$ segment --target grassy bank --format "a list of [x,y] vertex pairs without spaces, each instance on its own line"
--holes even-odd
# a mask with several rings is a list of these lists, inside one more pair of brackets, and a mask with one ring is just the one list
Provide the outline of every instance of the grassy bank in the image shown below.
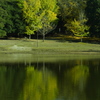
[[60,40],[45,40],[45,42],[41,41],[43,40],[38,40],[38,41],[34,39],[29,40],[27,39],[17,39],[15,40],[0,40],[0,53],[25,53],[40,54],[66,54],[73,53],[88,54],[92,54],[90,53],[95,54],[100,53],[100,44],[93,44],[87,43],[75,42],[71,42]]

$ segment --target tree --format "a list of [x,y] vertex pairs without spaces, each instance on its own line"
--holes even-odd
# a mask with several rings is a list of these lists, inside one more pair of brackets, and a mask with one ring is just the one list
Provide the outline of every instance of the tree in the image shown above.
[[70,32],[70,29],[69,29],[72,23],[72,21],[73,23],[75,19],[76,20],[80,22],[83,22],[80,20],[84,20],[84,16],[82,15],[85,15],[86,1],[87,0],[80,0],[82,1],[78,0],[58,0],[58,1],[60,8],[60,15],[64,23],[64,27],[66,27],[66,30]]
[[71,26],[69,28],[74,34],[76,36],[81,37],[81,41],[82,43],[82,39],[83,37],[88,35],[89,33],[89,26],[86,25],[86,21],[88,20],[84,19],[82,20],[75,20],[71,22]]
[[39,29],[39,31],[43,36],[43,42],[45,39],[45,35],[51,31],[54,30],[57,24],[57,14],[56,14],[53,12],[49,10],[45,11],[45,9],[42,14],[41,22],[42,28]]
[[35,33],[34,32],[38,30],[40,28],[41,28],[40,20],[40,16],[39,11],[41,7],[40,2],[40,0],[35,1],[37,0],[24,0],[26,1],[19,2],[19,8],[20,6],[23,12],[23,18],[26,24],[25,33],[26,34],[30,36],[29,38],[31,38],[31,35]]
[[4,4],[4,9],[6,10],[7,14],[5,26],[5,31],[7,32],[7,36],[11,34],[11,33],[15,33],[14,30],[15,30],[12,18],[13,16],[12,17],[13,8],[13,4],[11,3],[15,0],[3,0],[5,1]]
[[11,12],[11,17],[12,15],[11,19],[13,23],[14,33],[15,36],[18,36],[24,32],[25,26],[25,21],[23,20],[22,11],[18,4],[20,2],[22,2],[22,0],[14,0],[10,3],[14,6],[11,7],[13,8]]
[[68,26],[69,26],[71,22],[72,21],[74,21],[72,20],[78,18],[79,13],[79,9],[78,6],[77,1],[71,0],[58,0],[58,2],[60,9],[60,14],[59,15],[61,19],[59,20],[62,20],[64,24],[63,27],[65,27],[67,31],[68,31],[67,25]]
[[0,37],[2,37],[6,36],[6,31],[4,29],[6,22],[7,13],[6,10],[4,10],[1,6],[0,9]]
[[73,17],[75,18],[76,16],[77,18],[78,12],[79,9],[77,9],[78,3],[77,5],[77,0],[76,1],[72,0],[58,0],[58,2],[60,9],[60,16],[62,16],[63,21],[67,21],[67,17],[68,19]]
[[6,1],[5,0],[1,0],[3,1],[0,1],[0,37],[3,37],[7,35],[7,33],[5,29],[6,22],[7,20],[8,14],[5,8]]
[[50,1],[46,0],[41,0],[41,19],[40,17],[41,21],[40,22],[42,27],[38,30],[43,36],[43,42],[45,39],[45,35],[56,28],[57,24],[57,20],[58,20],[57,16],[58,10],[57,1],[55,0],[48,0]]
[[17,4],[18,2],[18,0],[3,0],[1,1],[0,2],[0,9],[1,15],[0,16],[0,20],[1,24],[0,22],[0,27],[2,31],[0,31],[0,34],[1,32],[3,36],[7,35],[8,36],[18,36],[18,33],[22,33],[22,32],[24,28],[24,21],[22,19],[22,13],[21,15],[22,12],[20,8],[19,8]]

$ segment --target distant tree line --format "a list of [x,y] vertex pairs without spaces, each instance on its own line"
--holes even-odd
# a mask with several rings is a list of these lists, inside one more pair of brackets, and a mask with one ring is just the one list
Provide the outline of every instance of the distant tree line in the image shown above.
[[37,33],[42,35],[45,40],[45,34],[52,32],[50,31],[54,31],[54,33],[58,33],[72,35],[83,37],[84,36],[96,37],[100,37],[100,0],[0,0],[0,37],[3,37],[8,36],[6,37],[13,36],[17,37],[15,36],[28,35],[31,39],[31,35],[36,34],[38,34]]

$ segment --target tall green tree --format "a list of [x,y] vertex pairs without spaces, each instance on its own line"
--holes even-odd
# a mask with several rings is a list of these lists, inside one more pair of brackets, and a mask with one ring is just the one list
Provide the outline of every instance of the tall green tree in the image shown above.
[[6,36],[6,32],[7,33],[5,29],[6,22],[8,14],[7,13],[7,12],[5,8],[5,3],[6,5],[5,0],[1,0],[3,1],[0,1],[0,37],[2,37]]
[[22,12],[18,6],[17,4],[18,0],[4,0],[0,1],[0,13],[1,11],[0,18],[0,30],[3,30],[1,31],[0,32],[2,35],[3,36],[7,35],[8,36],[16,36],[19,34],[17,33],[22,33],[22,32],[24,29],[24,21],[22,21],[22,13],[21,15]]
[[57,24],[57,20],[58,20],[57,16],[58,10],[57,1],[55,0],[48,0],[50,1],[46,0],[41,0],[41,19],[40,17],[41,21],[41,26],[42,26],[39,30],[39,31],[43,36],[43,42],[45,39],[45,35],[56,28]]
[[82,25],[81,21],[82,23],[84,19],[85,21],[87,19],[85,15],[86,1],[87,0],[80,0],[82,1],[78,0],[58,0],[58,1],[60,8],[60,15],[64,23],[64,28],[65,26],[67,31],[71,31],[70,26],[72,25],[73,21],[75,25],[75,20],[79,21]]
[[34,32],[38,30],[40,27],[41,29],[40,18],[40,11],[39,11],[41,7],[40,0],[35,1],[37,0],[23,0],[21,3],[20,1],[18,5],[20,6],[18,7],[21,7],[23,14],[23,20],[24,20],[26,25],[25,28],[25,34],[29,35],[30,37],[28,38],[31,38],[31,35],[35,33]]
[[[22,11],[20,7],[18,6],[19,0],[7,0],[7,6],[8,4],[7,11],[9,15],[8,16],[9,20],[8,21],[7,19],[6,30],[8,34],[8,36],[19,36],[19,34],[22,34],[24,30],[25,24],[25,23],[22,17]],[[22,0],[19,1],[21,2]]]
[[0,9],[0,37],[2,37],[6,36],[6,32],[4,28],[5,27],[7,14],[6,10],[4,10],[1,6]]
[[11,13],[11,17],[12,15],[11,19],[13,23],[14,33],[16,36],[20,36],[18,35],[23,34],[25,27],[25,21],[23,20],[22,11],[18,4],[18,3],[22,1],[23,0],[13,0],[11,4],[13,5],[12,8]]
[[[66,26],[69,26],[72,20],[73,21],[73,19],[75,19],[78,18],[78,5],[77,5],[77,2],[73,0],[58,0],[58,3],[60,8],[60,13],[59,16],[60,16],[60,20],[62,20],[63,21],[63,24],[64,24],[63,27],[66,27],[67,31],[68,31],[68,30]],[[65,26],[65,25],[67,25]]]
[[6,10],[7,14],[6,22],[5,27],[6,33],[7,31],[7,36],[12,33],[14,33],[14,27],[13,29],[14,25],[12,20],[12,16],[13,6],[12,8],[13,5],[12,4],[13,0],[3,0],[5,1],[4,8]]

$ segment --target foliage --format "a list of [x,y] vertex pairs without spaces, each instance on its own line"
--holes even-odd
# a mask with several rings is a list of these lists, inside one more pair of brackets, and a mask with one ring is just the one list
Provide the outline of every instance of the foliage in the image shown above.
[[74,17],[74,19],[76,15],[77,17],[76,13],[77,15],[78,11],[76,1],[72,0],[58,0],[58,1],[60,8],[60,16],[62,16],[62,19],[65,21],[70,18]]
[[[75,34],[73,35],[81,37],[81,39],[82,39],[83,36],[87,36],[89,34],[88,29],[89,31],[89,27],[85,24],[87,20],[85,19],[81,20],[78,20],[80,21],[75,20],[71,22],[71,26],[68,28]],[[81,41],[82,41],[82,40],[81,40]]]
[[83,1],[77,0],[66,0],[68,1],[64,0],[58,0],[60,8],[60,17],[61,15],[63,22],[64,20],[64,27],[66,27],[66,30],[69,31],[70,29],[69,28],[71,25],[73,21],[74,23],[74,19],[77,20],[83,20],[83,15],[86,15],[84,13],[86,12],[84,12],[86,5],[86,0],[81,0]]
[[6,28],[5,30],[6,26],[6,23],[8,19],[8,15],[9,17],[7,10],[5,6],[6,4],[6,0],[2,0],[1,2],[0,0],[0,37],[3,37],[7,35]]
[[34,1],[36,0],[25,0],[24,2],[23,0],[22,6],[19,2],[19,6],[22,7],[23,14],[23,18],[25,21],[26,25],[26,29],[25,33],[28,35],[34,34],[35,30],[36,31],[41,27],[40,22],[39,14],[39,10],[41,6],[40,4],[40,0]]
[[58,8],[56,0],[48,0],[50,1],[45,0],[41,0],[41,18],[39,19],[41,19],[40,23],[41,21],[41,25],[42,27],[38,30],[43,36],[43,41],[45,39],[45,35],[56,28],[57,24],[57,20],[58,20],[57,16]]
[[6,22],[7,13],[6,10],[4,10],[1,6],[0,8],[0,37],[6,36],[6,31],[4,29]]
[[23,25],[24,27],[23,23],[24,23],[22,19],[21,11],[17,4],[18,0],[2,0],[4,1],[0,1],[0,5],[1,3],[0,8],[2,8],[2,12],[5,12],[4,13],[5,14],[3,15],[2,15],[3,13],[1,14],[0,17],[1,18],[3,16],[4,17],[0,20],[2,20],[2,24],[4,27],[3,26],[3,31],[1,32],[0,33],[2,33],[3,36],[7,35],[8,36],[16,36],[19,34],[17,33],[22,33],[23,29]]
[[[19,0],[14,0],[12,3],[13,7],[12,16],[11,20],[13,21],[14,30],[14,34],[17,35],[18,35],[22,34],[25,28],[25,21],[23,20],[22,11],[20,7],[18,6]],[[21,2],[22,0],[19,1]]]
[[43,36],[43,40],[46,38],[44,36],[48,33],[54,29],[55,29],[55,28],[57,24],[57,14],[56,14],[53,12],[49,10],[45,11],[45,9],[42,14],[41,23],[42,27],[38,30]]
[[[0,37],[9,36],[18,36],[23,33],[27,34],[28,35],[34,34],[35,32],[39,33],[38,32],[42,34],[45,39],[45,35],[53,30],[57,27],[58,29],[54,30],[56,31],[60,29],[62,33],[63,32],[72,33],[72,31],[70,31],[70,27],[72,24],[72,23],[76,24],[74,23],[78,22],[80,27],[81,22],[86,19],[89,19],[85,22],[86,23],[81,25],[83,26],[78,30],[86,30],[88,29],[87,26],[90,26],[89,30],[90,36],[93,36],[100,37],[100,15],[100,0],[1,0],[0,3],[0,13],[1,11],[0,18]],[[84,20],[84,15],[85,15],[85,19]],[[59,20],[59,24],[58,22]]]

